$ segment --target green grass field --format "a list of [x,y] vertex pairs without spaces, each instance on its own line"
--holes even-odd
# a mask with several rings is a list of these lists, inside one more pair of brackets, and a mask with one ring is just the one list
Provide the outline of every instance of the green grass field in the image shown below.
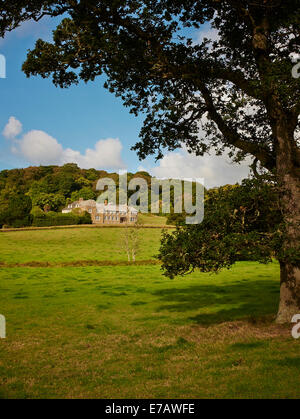
[[[277,263],[262,265],[251,262],[240,262],[229,271],[224,271],[217,275],[195,273],[187,277],[170,280],[163,276],[159,266],[105,266],[32,268],[26,267],[0,268],[0,313],[5,315],[7,323],[7,338],[0,341],[0,398],[163,398],[240,397],[300,398],[300,341],[291,338],[291,328],[276,325],[272,322],[277,310],[279,294],[279,269]],[[83,260],[107,260],[122,261],[127,259],[118,246],[118,237],[121,229],[76,229],[0,233],[1,262],[19,263],[46,261],[55,262]],[[151,259],[158,249],[160,229],[144,229],[143,244],[139,260]]]
[[[57,262],[64,262],[94,260],[107,261],[126,261],[127,257],[120,243],[120,236],[123,230],[119,228],[75,228],[73,229],[64,229],[20,231],[4,233],[0,233],[0,262],[15,263],[23,263],[35,261],[42,262],[46,261]],[[158,252],[161,230],[156,228],[154,229],[144,229],[137,260],[145,260],[153,258]]]

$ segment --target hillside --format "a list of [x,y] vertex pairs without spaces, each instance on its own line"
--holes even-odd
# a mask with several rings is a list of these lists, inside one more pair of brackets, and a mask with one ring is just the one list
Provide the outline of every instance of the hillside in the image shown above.
[[[92,221],[88,213],[80,217],[76,212],[71,214],[61,214],[61,210],[69,204],[82,198],[86,200],[96,200],[101,193],[97,188],[97,184],[100,179],[107,178],[111,179],[115,182],[118,202],[119,178],[119,173],[109,173],[103,170],[89,169],[81,169],[75,164],[66,164],[62,166],[43,166],[20,169],[4,170],[0,172],[0,228],[4,226],[8,227],[47,226],[88,224]],[[135,173],[127,173],[127,184],[137,178],[145,180],[148,188],[141,188],[142,195],[148,202],[148,209],[150,209],[150,186],[153,178],[146,172],[139,172]],[[163,226],[166,222],[166,218],[159,220],[157,216],[153,218],[146,217],[144,221],[147,224],[158,224]],[[127,200],[139,187],[134,186],[135,190],[127,190]],[[171,188],[171,204],[173,199],[174,190]],[[161,193],[157,199],[161,199]]]
[[[68,201],[75,201],[81,197],[85,199],[95,199],[99,193],[96,190],[97,181],[102,178],[109,178],[113,179],[118,187],[119,178],[117,173],[109,173],[103,170],[89,169],[81,169],[75,164],[66,164],[63,166],[47,166],[31,167],[20,169],[4,170],[0,172],[0,192],[2,196],[12,190],[29,196],[32,202],[32,206],[37,206],[43,209],[45,205],[48,205],[50,210],[57,211],[61,209]],[[151,182],[151,176],[145,172],[134,173],[128,173],[128,182],[133,178],[137,177],[145,179],[149,186]]]

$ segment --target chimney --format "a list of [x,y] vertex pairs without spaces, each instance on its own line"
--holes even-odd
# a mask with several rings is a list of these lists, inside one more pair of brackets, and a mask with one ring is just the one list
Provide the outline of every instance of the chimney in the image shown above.
[[83,198],[79,198],[79,202],[83,202],[84,199]]
[[108,201],[109,200],[105,199],[104,204],[106,207],[108,205]]

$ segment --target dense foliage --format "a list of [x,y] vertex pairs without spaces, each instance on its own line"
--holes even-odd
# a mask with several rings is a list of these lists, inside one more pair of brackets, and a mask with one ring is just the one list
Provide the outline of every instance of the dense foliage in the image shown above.
[[[285,116],[291,122],[290,130],[300,130],[297,119],[299,112],[299,81],[291,76],[293,54],[299,53],[299,0],[227,0],[223,1],[209,0],[193,1],[153,0],[119,0],[41,1],[27,2],[17,0],[0,3],[0,37],[28,19],[39,20],[44,16],[63,16],[53,35],[53,43],[40,39],[29,53],[23,69],[27,76],[36,75],[52,78],[55,86],[68,87],[82,80],[87,82],[107,73],[106,87],[121,98],[133,113],[145,112],[147,116],[136,149],[141,157],[155,153],[161,156],[165,148],[172,150],[185,143],[189,149],[201,154],[213,146],[221,152],[228,146],[237,159],[250,155],[258,159],[261,165],[271,170],[276,167],[276,137],[275,126],[280,113],[284,110]],[[218,34],[212,42],[209,30],[206,38],[197,42],[192,42],[196,32],[203,24],[206,32],[211,26]],[[296,142],[290,138],[293,163],[299,166],[299,152]],[[199,122],[207,135],[199,137]]]
[[[57,211],[62,209],[67,203],[77,200],[81,197],[85,199],[94,199],[100,194],[96,190],[97,181],[101,178],[110,178],[114,180],[118,188],[119,177],[117,173],[108,173],[102,170],[88,169],[81,169],[75,164],[66,164],[63,166],[47,166],[31,167],[20,169],[4,170],[0,172],[0,192],[4,194],[12,190],[16,190],[21,193],[25,194],[31,198],[33,206],[37,206],[43,209],[46,205],[50,207],[50,210]],[[151,177],[147,172],[138,173],[134,174],[128,172],[128,181],[137,176],[142,177],[150,184],[151,182]]]
[[279,257],[282,237],[282,216],[278,200],[277,186],[271,181],[267,179],[248,179],[243,181],[241,185],[228,185],[206,191],[205,198],[205,214],[203,222],[197,226],[185,225],[183,217],[177,216],[177,230],[172,233],[165,232],[163,238],[159,256],[166,274],[171,278],[178,274],[183,275],[197,269],[205,272],[218,271],[222,268],[229,267],[238,260],[254,260],[262,262],[269,262],[275,256]]
[[0,227],[4,225],[15,227],[21,227],[30,225],[32,221],[32,216],[30,213],[32,206],[31,200],[29,196],[25,195],[21,192],[14,190],[10,191],[4,190],[0,192]]
[[104,171],[98,171],[94,169],[81,169],[75,164],[67,164],[61,167],[57,166],[48,166],[30,167],[22,169],[4,170],[0,172],[0,226],[22,227],[31,225],[38,226],[59,225],[91,223],[90,215],[60,214],[61,209],[69,203],[80,198],[89,199],[94,199],[99,192],[96,195],[96,183],[100,177],[111,177],[117,180],[117,174],[109,174]]
[[57,226],[71,225],[86,224],[91,224],[92,222],[90,214],[86,212],[82,214],[68,213],[69,214],[57,213],[51,211],[47,213],[43,212],[39,214],[35,213],[33,216],[32,226],[40,227]]
[[[119,188],[119,175],[116,173],[109,173],[103,170],[87,169],[81,169],[75,164],[66,164],[62,167],[56,166],[47,166],[31,167],[20,169],[4,170],[0,172],[0,226],[7,225],[5,226],[21,227],[31,225],[40,226],[90,223],[91,219],[89,215],[82,217],[78,217],[79,214],[60,214],[61,210],[70,203],[80,199],[96,199],[101,192],[96,190],[96,186],[99,179],[104,178],[113,179],[116,185],[117,195]],[[148,196],[149,200],[149,207],[151,206],[150,195],[151,176],[146,172],[137,172],[136,174],[128,173],[127,179],[128,183],[135,178],[141,178],[146,181],[148,187],[145,192]],[[136,191],[129,189],[127,199]],[[171,192],[171,200],[173,196],[173,189]]]

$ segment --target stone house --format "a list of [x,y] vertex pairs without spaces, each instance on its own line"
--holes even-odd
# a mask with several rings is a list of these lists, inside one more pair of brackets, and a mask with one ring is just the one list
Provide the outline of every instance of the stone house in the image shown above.
[[138,217],[138,211],[133,207],[126,205],[115,205],[111,204],[106,201],[104,204],[100,204],[93,200],[83,200],[81,197],[79,200],[69,204],[67,207],[62,210],[62,213],[71,213],[74,209],[78,209],[83,212],[85,211],[91,214],[93,224],[127,224],[133,224],[137,221]]

